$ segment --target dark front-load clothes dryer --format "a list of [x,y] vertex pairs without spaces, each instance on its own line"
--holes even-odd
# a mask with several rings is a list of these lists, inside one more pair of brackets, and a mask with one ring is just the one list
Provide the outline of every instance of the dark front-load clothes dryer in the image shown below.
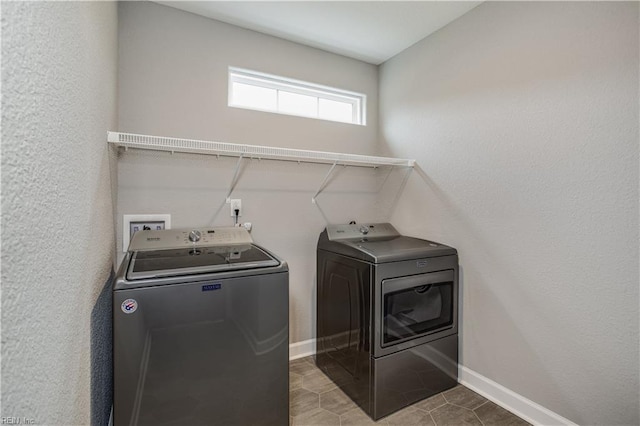
[[389,223],[362,225],[330,225],[320,234],[317,249],[317,365],[375,421],[406,406],[456,385],[458,364],[458,258],[456,249],[438,243],[400,235]]
[[286,263],[254,243],[245,228],[208,228],[191,230],[139,231],[134,235],[128,252],[118,272],[113,294],[114,348],[114,426],[151,425],[287,425],[289,421],[288,378],[288,269]]

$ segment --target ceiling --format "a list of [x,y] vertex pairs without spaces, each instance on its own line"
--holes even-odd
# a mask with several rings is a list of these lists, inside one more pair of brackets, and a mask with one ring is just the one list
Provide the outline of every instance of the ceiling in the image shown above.
[[387,1],[165,1],[155,2],[245,28],[378,65],[461,16],[481,3],[480,1]]

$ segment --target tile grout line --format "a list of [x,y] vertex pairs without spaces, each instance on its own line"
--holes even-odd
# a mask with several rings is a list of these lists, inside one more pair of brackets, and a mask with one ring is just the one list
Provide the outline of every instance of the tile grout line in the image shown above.
[[[430,412],[428,411],[417,407],[413,407],[415,410],[423,412],[428,414]],[[408,406],[411,407],[413,406]],[[404,407],[407,408],[409,407]]]
[[471,410],[475,417],[478,419],[482,426],[485,426],[484,423],[475,412],[474,410]]
[[[448,404],[449,404],[456,407],[464,409],[470,411],[474,411],[475,409],[475,408],[473,409],[462,406],[454,403],[448,402]],[[478,408],[483,405],[484,405],[484,403],[477,407]]]
[[432,421],[435,426],[437,426],[437,424],[435,420],[431,414],[431,412],[427,412],[432,420]]
[[337,389],[339,389],[339,387],[338,386],[334,386],[334,387],[330,389],[320,393],[317,394],[320,395],[320,396],[326,393],[331,392]]
[[431,413],[433,411],[446,405],[449,404],[448,400],[447,402],[445,397],[445,399],[445,403],[433,408],[430,410],[422,410],[424,411],[428,411],[426,412]]
[[486,400],[486,401],[476,407],[471,410],[474,411],[483,406],[487,404],[488,402],[489,404],[489,400]]

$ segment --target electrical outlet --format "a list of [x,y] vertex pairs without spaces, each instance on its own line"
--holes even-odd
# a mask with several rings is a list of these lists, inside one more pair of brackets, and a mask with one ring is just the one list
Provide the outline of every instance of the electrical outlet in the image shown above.
[[239,211],[238,216],[242,216],[242,204],[241,199],[231,199],[230,202],[230,215],[231,217],[235,217],[235,212],[236,208]]

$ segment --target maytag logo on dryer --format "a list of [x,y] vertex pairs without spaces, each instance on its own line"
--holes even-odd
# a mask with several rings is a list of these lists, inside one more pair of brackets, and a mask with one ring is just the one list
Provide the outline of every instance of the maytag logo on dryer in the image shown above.
[[416,265],[418,268],[422,268],[427,266],[428,263],[427,260],[418,260],[417,262],[416,260]]
[[121,310],[126,314],[130,314],[134,313],[137,309],[138,308],[138,304],[136,300],[134,299],[126,299],[121,305]]

